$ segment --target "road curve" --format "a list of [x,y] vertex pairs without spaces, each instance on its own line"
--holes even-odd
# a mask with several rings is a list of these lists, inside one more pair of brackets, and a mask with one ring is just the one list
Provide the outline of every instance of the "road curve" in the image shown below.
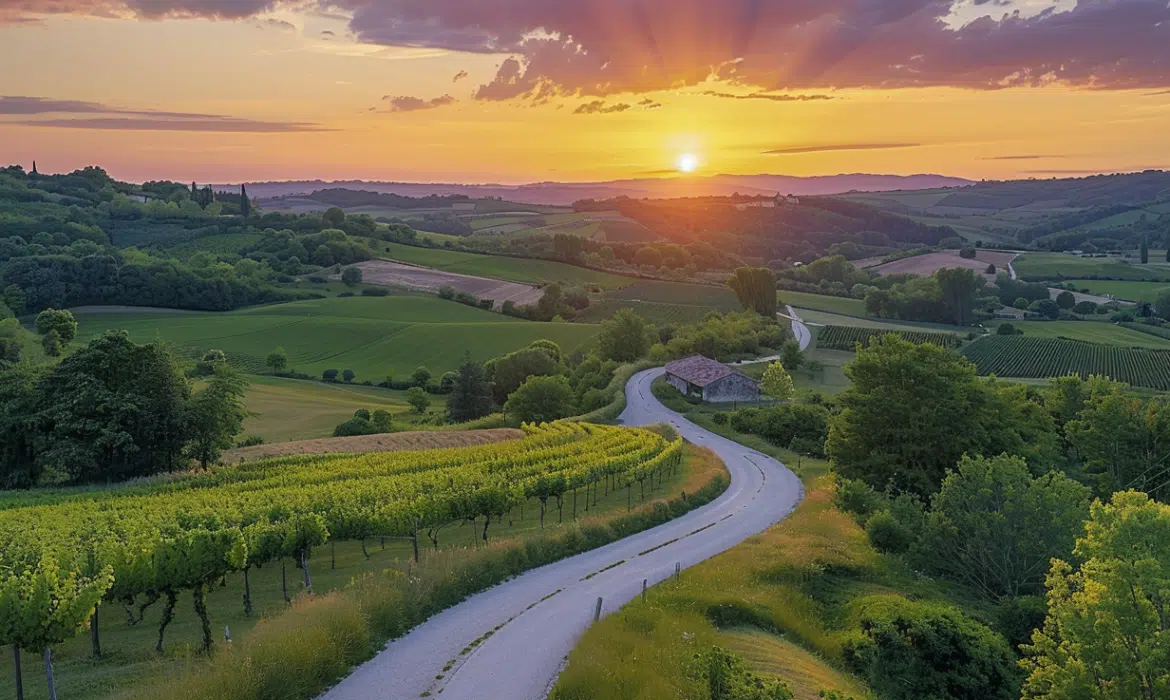
[[[776,460],[698,427],[662,405],[651,393],[650,384],[663,373],[662,367],[638,373],[626,386],[627,407],[620,420],[626,425],[672,424],[688,441],[712,449],[723,459],[731,475],[731,485],[720,498],[671,522],[592,551],[536,569],[479,594],[439,614],[394,642],[323,696],[321,700],[415,700],[425,693],[451,700],[539,700],[545,698],[574,642],[590,624],[597,598],[603,598],[603,615],[614,611],[640,593],[643,579],[653,585],[672,574],[677,561],[684,569],[725,550],[776,523],[790,513],[804,495],[799,478]],[[460,652],[491,632],[467,654]]]
[[807,350],[811,342],[812,337],[809,329],[791,305],[786,305],[788,313],[787,317],[791,319],[792,331],[799,344],[801,352]]

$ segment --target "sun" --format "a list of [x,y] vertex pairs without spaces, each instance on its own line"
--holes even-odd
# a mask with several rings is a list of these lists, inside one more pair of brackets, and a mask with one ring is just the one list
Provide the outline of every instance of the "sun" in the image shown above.
[[677,162],[677,169],[683,173],[694,173],[700,165],[698,156],[692,153],[685,153],[680,155]]

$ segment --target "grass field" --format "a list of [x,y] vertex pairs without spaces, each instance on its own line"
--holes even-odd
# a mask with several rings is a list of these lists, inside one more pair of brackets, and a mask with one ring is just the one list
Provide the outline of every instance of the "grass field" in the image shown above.
[[657,325],[681,325],[701,322],[707,314],[714,312],[714,308],[702,306],[604,298],[594,302],[574,320],[581,322],[598,323],[611,317],[620,309],[625,308],[629,309],[650,323]]
[[1170,340],[1135,331],[1112,324],[1075,321],[1026,321],[1012,323],[1016,328],[1024,331],[1024,337],[1053,338],[1064,338],[1086,342],[1113,345],[1121,347],[1134,347],[1158,349],[1170,349]]
[[[53,649],[58,697],[74,700],[108,700],[125,697],[137,689],[199,669],[203,661],[197,651],[201,635],[199,618],[193,612],[189,595],[182,596],[166,635],[166,652],[160,656],[153,650],[163,605],[149,607],[141,624],[131,627],[121,606],[104,606],[99,617],[103,652],[101,661],[91,660],[89,635],[83,634]],[[342,542],[313,549],[310,566],[315,593],[343,588],[364,574],[390,578],[407,573],[411,549],[409,541],[373,538],[367,541],[369,559],[364,558],[360,542]],[[211,586],[205,599],[221,650],[228,647],[222,642],[225,625],[239,645],[262,617],[279,614],[286,609],[281,590],[281,566],[275,563],[250,572],[250,587],[257,614],[246,618],[241,606],[242,573],[229,574],[225,587]],[[680,491],[695,493],[717,476],[726,473],[722,463],[709,452],[688,448],[683,469],[663,481],[664,488],[647,497],[645,508],[651,508],[650,500],[677,497]],[[565,506],[563,524],[558,522],[554,507],[542,533],[539,524],[539,503],[533,498],[523,509],[514,509],[511,519],[496,524],[492,548],[501,548],[520,539],[572,529],[569,507]],[[413,568],[414,576],[435,568],[440,574],[475,556],[476,533],[469,524],[443,530],[440,552],[425,551],[421,567]],[[595,523],[626,514],[627,496],[625,489],[598,494],[597,505],[587,513],[579,512],[582,523]],[[48,698],[38,655],[25,653],[22,662],[25,698]],[[0,661],[0,697],[14,698],[12,655],[8,649]],[[290,596],[301,592],[301,571],[286,563]]]
[[488,360],[544,338],[557,342],[568,353],[591,342],[599,328],[586,324],[547,324],[522,321],[429,296],[395,295],[384,297],[332,298],[226,312],[163,313],[147,310],[131,313],[78,313],[79,337],[82,342],[107,329],[126,329],[138,343],[161,339],[189,354],[214,348],[223,350],[234,364],[253,374],[265,371],[265,357],[280,345],[288,352],[290,369],[319,376],[324,369],[354,369],[358,380],[382,381],[386,376],[405,377],[420,365],[428,367],[436,376],[456,368],[467,352],[476,360]]
[[552,261],[476,254],[439,248],[428,248],[391,244],[386,257],[393,260],[464,274],[535,284],[562,283],[572,286],[594,285],[606,289],[618,289],[634,283],[634,279]]
[[1125,263],[1119,258],[1083,258],[1075,255],[1063,253],[1025,253],[1015,260],[1013,265],[1018,275],[1025,279],[1033,276],[1046,277],[1063,277],[1071,279],[1081,279],[1092,276],[1129,280],[1170,281],[1170,265],[1164,262],[1159,263],[1152,253],[1151,263],[1144,265],[1137,263],[1136,257]]
[[725,287],[704,285],[679,282],[642,280],[617,292],[609,293],[607,298],[704,307],[709,310],[716,310],[721,312],[740,311],[741,307],[734,292]]
[[1112,296],[1121,300],[1137,302],[1145,301],[1153,302],[1162,294],[1170,290],[1170,284],[1163,282],[1150,282],[1128,281],[1074,279],[1069,281],[1078,289],[1088,289],[1090,294],[1105,296]]
[[[245,422],[243,436],[260,436],[268,443],[274,443],[330,437],[338,424],[352,417],[356,410],[363,408],[372,411],[385,410],[395,415],[396,429],[409,430],[414,416],[405,398],[406,392],[357,385],[335,384],[278,378],[269,376],[253,376],[244,404],[252,414]],[[445,396],[432,394],[430,411],[441,411],[445,409]]]
[[862,300],[782,290],[778,294],[781,305],[787,304],[799,309],[807,309],[845,315],[862,317],[866,316],[865,302]]

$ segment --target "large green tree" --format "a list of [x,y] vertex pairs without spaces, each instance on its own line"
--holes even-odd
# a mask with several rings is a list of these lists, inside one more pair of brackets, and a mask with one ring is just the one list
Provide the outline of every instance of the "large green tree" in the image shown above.
[[75,339],[78,325],[72,313],[67,310],[46,309],[36,316],[35,326],[38,333],[45,336],[51,332],[56,332],[63,345],[68,345]]
[[959,325],[966,325],[974,320],[974,306],[979,292],[985,285],[985,279],[974,271],[966,268],[939,269],[935,275],[944,302],[950,315],[952,323]]
[[1170,696],[1170,506],[1157,503],[1138,492],[1115,493],[1110,503],[1094,502],[1084,536],[1076,543],[1075,556],[1081,563],[1077,568],[1059,559],[1053,562],[1047,581],[1048,615],[1043,628],[1034,634],[1032,644],[1024,648],[1029,673],[1022,696],[1027,700],[1164,700]]
[[196,393],[187,403],[185,420],[188,436],[187,454],[205,469],[219,458],[222,450],[232,447],[234,438],[242,431],[244,419],[250,414],[242,401],[249,387],[248,381],[228,365],[222,364],[216,367],[205,388]]
[[774,272],[767,268],[745,268],[737,268],[733,275],[728,279],[727,284],[736,294],[742,307],[746,310],[752,310],[769,318],[774,318],[778,309],[776,277]]
[[553,377],[531,377],[510,396],[505,406],[505,412],[512,419],[524,422],[537,423],[557,420],[572,415],[574,408],[572,387],[564,376]]
[[451,392],[447,400],[447,411],[449,419],[454,422],[464,422],[483,417],[491,413],[493,406],[491,384],[482,364],[474,361],[467,355],[455,374]]
[[1080,460],[1085,480],[1092,483],[1098,495],[1105,497],[1114,492],[1134,488],[1150,491],[1160,490],[1170,479],[1170,402],[1163,398],[1144,399],[1129,392],[1124,384],[1097,380],[1091,383],[1090,394],[1076,418],[1065,425],[1065,432],[1074,456]]
[[890,334],[870,342],[845,369],[852,385],[838,399],[843,411],[833,419],[825,449],[838,473],[848,478],[861,479],[879,491],[889,486],[928,495],[937,491],[947,471],[965,454],[1026,454],[1039,463],[1053,458],[1055,439],[1051,418],[1035,398],[1024,390],[998,386],[976,377],[974,364],[948,350],[929,344],[915,345]]
[[486,367],[486,371],[492,383],[494,398],[498,403],[503,404],[509,395],[513,392],[531,376],[547,376],[561,374],[564,370],[563,365],[545,348],[529,347],[489,361]]
[[647,335],[646,324],[642,318],[629,309],[619,309],[610,319],[602,323],[602,327],[598,336],[599,354],[602,359],[620,362],[631,362],[645,356],[649,349],[650,341]]
[[1069,557],[1089,511],[1090,492],[1088,488],[1057,472],[1034,478],[1022,458],[1003,455],[995,458],[963,458],[957,469],[945,478],[939,492],[934,495],[920,544],[921,557],[928,567],[954,580],[964,583],[992,599],[1042,593],[1049,562],[1055,557]]

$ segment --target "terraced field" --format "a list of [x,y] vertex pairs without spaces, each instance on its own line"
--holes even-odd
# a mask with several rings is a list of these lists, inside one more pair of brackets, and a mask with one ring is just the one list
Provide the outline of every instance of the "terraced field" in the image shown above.
[[318,376],[324,369],[354,369],[358,380],[380,381],[389,375],[404,377],[423,364],[436,375],[456,368],[467,351],[477,360],[487,360],[546,337],[570,352],[591,342],[598,329],[590,324],[545,324],[522,321],[428,296],[404,295],[379,298],[359,297],[308,301],[222,313],[169,313],[150,310],[115,313],[78,312],[79,337],[83,341],[107,329],[126,329],[138,343],[162,338],[190,356],[214,347],[223,350],[234,364],[250,372],[265,372],[264,359],[279,345],[289,354],[290,368]]

